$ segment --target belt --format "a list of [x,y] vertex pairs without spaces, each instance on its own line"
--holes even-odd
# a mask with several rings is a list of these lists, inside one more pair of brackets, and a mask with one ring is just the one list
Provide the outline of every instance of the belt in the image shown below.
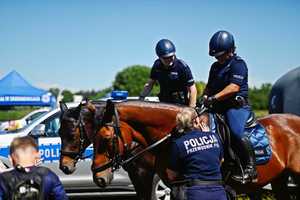
[[195,186],[214,185],[222,185],[225,183],[221,180],[206,180],[194,179],[190,179],[192,180],[177,181],[172,183],[172,185],[176,186],[183,185],[189,187]]
[[249,104],[248,100],[249,99],[242,96],[236,96],[234,100],[236,101],[237,105],[242,106],[248,105]]

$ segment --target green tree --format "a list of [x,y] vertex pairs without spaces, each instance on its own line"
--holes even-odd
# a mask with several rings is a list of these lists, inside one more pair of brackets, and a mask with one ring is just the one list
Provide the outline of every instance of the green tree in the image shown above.
[[269,96],[272,86],[270,83],[263,83],[260,88],[258,88],[254,87],[249,89],[249,96],[250,102],[252,106],[253,109],[258,110],[264,110],[268,109],[268,100]]
[[112,91],[112,89],[113,88],[109,87],[107,88],[106,88],[97,92],[95,95],[90,97],[91,100],[96,100],[104,97]]
[[[150,73],[151,68],[146,66],[140,65],[134,65],[126,68],[117,74],[113,83],[113,89],[116,90],[124,90],[128,91],[130,96],[139,96],[139,95],[143,89],[145,83],[148,81]],[[157,85],[155,85],[153,89],[151,94],[153,95],[157,95],[159,91],[159,89]]]
[[62,93],[63,98],[62,101],[65,102],[73,102],[74,98],[74,96],[72,92],[68,90],[63,90]]
[[206,84],[202,81],[196,81],[195,83],[197,90],[197,98],[201,97],[203,94],[204,90],[206,86]]
[[57,98],[59,94],[60,90],[59,88],[51,88],[50,87],[49,92],[51,92],[54,97],[55,95],[55,98]]

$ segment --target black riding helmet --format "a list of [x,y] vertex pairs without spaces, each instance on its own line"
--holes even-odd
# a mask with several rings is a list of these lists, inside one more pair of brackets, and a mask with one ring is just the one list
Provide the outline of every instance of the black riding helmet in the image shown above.
[[231,33],[230,33],[226,31],[219,31],[215,33],[210,40],[209,45],[209,55],[212,56],[217,57],[222,55],[223,54],[232,50],[234,51],[235,47],[234,39]]

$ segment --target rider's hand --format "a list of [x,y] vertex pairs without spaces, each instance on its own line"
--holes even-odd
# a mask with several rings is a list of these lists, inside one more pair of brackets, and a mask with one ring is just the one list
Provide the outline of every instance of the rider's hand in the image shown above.
[[203,103],[205,106],[206,107],[211,107],[217,100],[215,96],[206,97],[208,96],[206,95],[204,95],[203,98]]
[[200,122],[199,125],[202,131],[205,132],[209,132],[210,130],[209,126],[203,122]]
[[139,100],[142,101],[146,100],[145,99],[145,97],[143,96],[139,96]]

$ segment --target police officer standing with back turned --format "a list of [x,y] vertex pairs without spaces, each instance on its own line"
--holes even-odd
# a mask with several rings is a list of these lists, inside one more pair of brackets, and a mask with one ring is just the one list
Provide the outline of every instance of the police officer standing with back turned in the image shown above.
[[207,85],[204,91],[204,104],[208,107],[213,108],[215,112],[224,114],[231,131],[231,132],[238,143],[240,148],[239,155],[244,161],[245,168],[243,176],[238,174],[232,177],[239,181],[250,181],[256,178],[257,174],[255,166],[255,157],[253,149],[248,137],[246,137],[244,131],[246,123],[252,111],[248,103],[248,71],[246,63],[243,59],[236,55],[235,50],[235,45],[233,36],[228,31],[218,31],[211,37],[209,44],[209,55],[215,57],[217,61],[212,64],[209,74],[209,77]]
[[207,113],[198,118],[196,111],[191,108],[185,108],[177,114],[176,119],[178,132],[181,133],[180,137],[174,139],[171,144],[170,164],[169,168],[177,173],[176,177],[177,181],[171,183],[172,187],[171,196],[176,200],[226,200],[226,194],[223,186],[221,170],[221,162],[223,159],[223,150],[220,139],[217,133],[210,131],[209,126],[209,117]]
[[140,100],[143,100],[151,91],[155,83],[158,82],[160,86],[159,100],[162,102],[180,104],[195,107],[196,103],[197,92],[194,80],[190,69],[188,65],[183,61],[177,58],[175,54],[176,50],[174,44],[170,40],[166,39],[162,39],[157,43],[156,48],[156,53],[159,59],[155,61],[151,70],[150,79],[145,85],[143,90],[140,95]]

